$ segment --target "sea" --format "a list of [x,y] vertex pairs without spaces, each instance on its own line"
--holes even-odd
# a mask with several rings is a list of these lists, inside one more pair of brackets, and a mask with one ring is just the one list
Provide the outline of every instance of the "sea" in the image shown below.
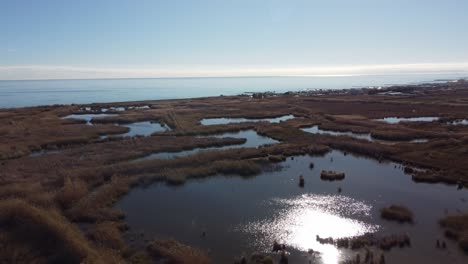
[[436,74],[367,75],[339,76],[306,76],[284,77],[213,77],[191,78],[155,78],[133,79],[92,79],[70,80],[8,80],[0,81],[0,108],[13,108],[33,106],[61,104],[80,104],[114,102],[152,100],[191,98],[242,94],[248,92],[276,92],[299,91],[321,89],[337,89],[390,86],[400,84],[417,84],[431,82],[441,82],[459,79],[468,77],[468,73],[438,73]]

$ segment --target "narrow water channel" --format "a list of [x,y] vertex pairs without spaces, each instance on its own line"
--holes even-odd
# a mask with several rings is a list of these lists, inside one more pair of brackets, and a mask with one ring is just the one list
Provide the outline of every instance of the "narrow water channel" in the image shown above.
[[316,125],[311,127],[306,128],[302,128],[301,130],[308,133],[317,134],[325,134],[335,136],[347,136],[355,138],[379,143],[384,144],[388,144],[407,143],[424,143],[428,142],[428,139],[415,139],[407,141],[401,141],[376,139],[372,137],[373,136],[369,133],[354,133],[349,131],[345,132],[326,130],[321,129]]
[[436,121],[440,118],[438,117],[412,117],[408,118],[400,117],[384,117],[386,118],[378,119],[376,120],[379,121],[385,122],[390,124],[394,124],[402,122],[431,122]]
[[216,150],[231,149],[240,148],[259,147],[265,145],[275,144],[280,142],[270,138],[260,135],[254,130],[242,130],[244,131],[217,134],[205,136],[199,136],[201,137],[234,138],[245,138],[246,142],[242,144],[234,145],[230,145],[218,147],[198,148],[176,152],[164,152],[154,153],[144,157],[133,160],[136,162],[144,160],[159,159],[164,159],[180,157],[191,155],[195,154],[201,151]]
[[264,122],[277,123],[289,120],[295,118],[295,116],[293,115],[286,115],[282,116],[273,118],[209,118],[203,119],[200,121],[202,125],[212,125],[229,124],[233,123],[254,122]]

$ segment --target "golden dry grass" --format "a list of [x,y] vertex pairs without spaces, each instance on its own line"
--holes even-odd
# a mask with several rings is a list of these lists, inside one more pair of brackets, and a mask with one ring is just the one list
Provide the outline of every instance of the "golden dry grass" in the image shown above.
[[[24,243],[26,248],[33,250],[34,254],[40,256],[40,258],[47,259],[47,264],[51,261],[66,263],[105,263],[99,254],[89,243],[77,227],[69,222],[57,211],[53,209],[43,209],[39,208],[19,199],[8,199],[0,201],[0,223],[3,231],[10,235],[10,239]],[[4,259],[14,259],[19,256],[12,256],[7,252],[3,252],[4,256],[0,257]],[[14,251],[10,254],[19,254]],[[3,238],[8,240],[7,236]],[[23,257],[27,259],[28,255]]]
[[174,240],[157,240],[151,242],[147,247],[147,251],[153,258],[166,260],[165,264],[166,263],[171,264],[207,264],[211,263],[211,262],[207,255],[202,251],[183,244]]
[[20,183],[3,184],[0,188],[0,199],[21,199],[33,205],[36,205],[42,207],[50,207],[54,205],[53,193],[48,191],[43,187],[41,183],[33,182],[22,182]]
[[113,177],[110,182],[99,187],[87,196],[82,199],[69,209],[64,212],[66,216],[74,221],[83,222],[113,221],[118,220],[123,218],[123,213],[110,207],[121,196],[128,192],[132,179],[123,177]]
[[72,207],[73,205],[88,194],[88,187],[86,183],[81,180],[72,180],[67,176],[64,180],[64,184],[62,188],[58,191],[55,197],[56,202],[64,209]]
[[117,250],[122,251],[126,246],[121,234],[122,231],[126,230],[126,226],[120,223],[107,221],[105,222],[101,222],[91,227],[88,231],[88,238],[100,247],[114,249],[112,250]]

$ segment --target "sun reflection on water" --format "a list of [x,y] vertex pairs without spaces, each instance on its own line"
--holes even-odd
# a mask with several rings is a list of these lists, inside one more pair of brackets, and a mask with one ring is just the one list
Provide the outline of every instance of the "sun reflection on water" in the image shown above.
[[276,240],[296,249],[307,252],[310,248],[321,253],[319,255],[322,263],[331,264],[339,263],[341,253],[337,248],[332,245],[323,245],[316,241],[316,236],[338,238],[357,236],[365,233],[378,231],[379,226],[366,223],[355,218],[361,218],[370,217],[371,206],[365,203],[343,195],[327,195],[305,194],[292,199],[273,199],[265,203],[264,205],[275,209],[275,214],[271,218],[249,223],[240,227],[242,231],[256,234],[257,239],[254,243],[266,252],[271,250],[272,241]]

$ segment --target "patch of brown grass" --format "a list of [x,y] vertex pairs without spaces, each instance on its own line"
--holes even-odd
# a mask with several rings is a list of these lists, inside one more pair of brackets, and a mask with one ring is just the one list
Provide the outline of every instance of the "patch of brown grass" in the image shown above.
[[400,130],[392,129],[377,129],[371,131],[371,135],[373,138],[385,140],[405,141],[422,138],[441,138],[446,137],[448,135],[434,132],[430,132],[410,129],[398,129]]
[[380,209],[381,217],[385,219],[397,221],[402,223],[405,222],[413,222],[413,215],[411,211],[407,208],[403,206],[399,205],[391,205],[391,206]]
[[151,242],[146,248],[149,255],[156,259],[164,259],[166,264],[207,264],[211,263],[209,257],[202,251],[183,244],[174,240],[157,240]]
[[338,180],[343,180],[345,177],[345,173],[341,172],[332,171],[328,171],[322,170],[320,174],[320,178],[323,180],[333,181]]
[[64,209],[72,207],[73,205],[88,194],[88,188],[87,184],[83,181],[78,179],[79,180],[71,180],[69,176],[64,179],[64,184],[62,188],[58,191],[55,197],[56,202]]
[[114,250],[118,250],[120,251],[125,248],[125,244],[120,233],[126,229],[126,225],[116,222],[105,221],[107,222],[102,222],[97,224],[93,226],[87,231],[88,237],[95,244],[101,247],[106,248],[110,248]]
[[439,221],[440,226],[446,229],[446,236],[452,239],[457,240],[459,245],[464,251],[464,252],[468,254],[468,214],[461,215],[455,215],[447,216]]
[[202,178],[212,176],[218,174],[230,175],[251,176],[261,173],[261,167],[256,162],[249,160],[219,160],[206,165],[191,167],[184,167],[180,168],[166,169],[159,173],[152,175],[147,175],[141,178],[140,179],[140,183],[147,185],[158,180],[163,180],[172,185],[179,185],[184,184],[187,179],[192,178]]
[[18,183],[4,184],[0,187],[0,199],[13,199],[11,198],[20,199],[26,201],[31,204],[43,207],[48,207],[53,206],[54,202],[52,193],[47,191],[42,185],[41,183],[33,182],[22,182]]
[[123,218],[123,213],[110,207],[114,203],[116,202],[118,198],[127,193],[133,180],[132,178],[114,176],[110,182],[99,187],[82,199],[72,207],[65,212],[66,216],[74,221],[81,222],[91,222],[91,223],[99,221],[115,221]]
[[[73,225],[66,220],[58,211],[51,209],[41,209],[22,200],[18,199],[9,199],[0,201],[0,225],[4,232],[11,234],[10,239],[21,243],[34,250],[35,254],[44,257],[48,263],[55,260],[55,263],[105,263],[94,249],[89,244],[81,232]],[[2,252],[8,256],[1,256],[2,259],[13,259],[17,257],[8,255],[8,252]],[[9,253],[16,254],[14,251]]]

